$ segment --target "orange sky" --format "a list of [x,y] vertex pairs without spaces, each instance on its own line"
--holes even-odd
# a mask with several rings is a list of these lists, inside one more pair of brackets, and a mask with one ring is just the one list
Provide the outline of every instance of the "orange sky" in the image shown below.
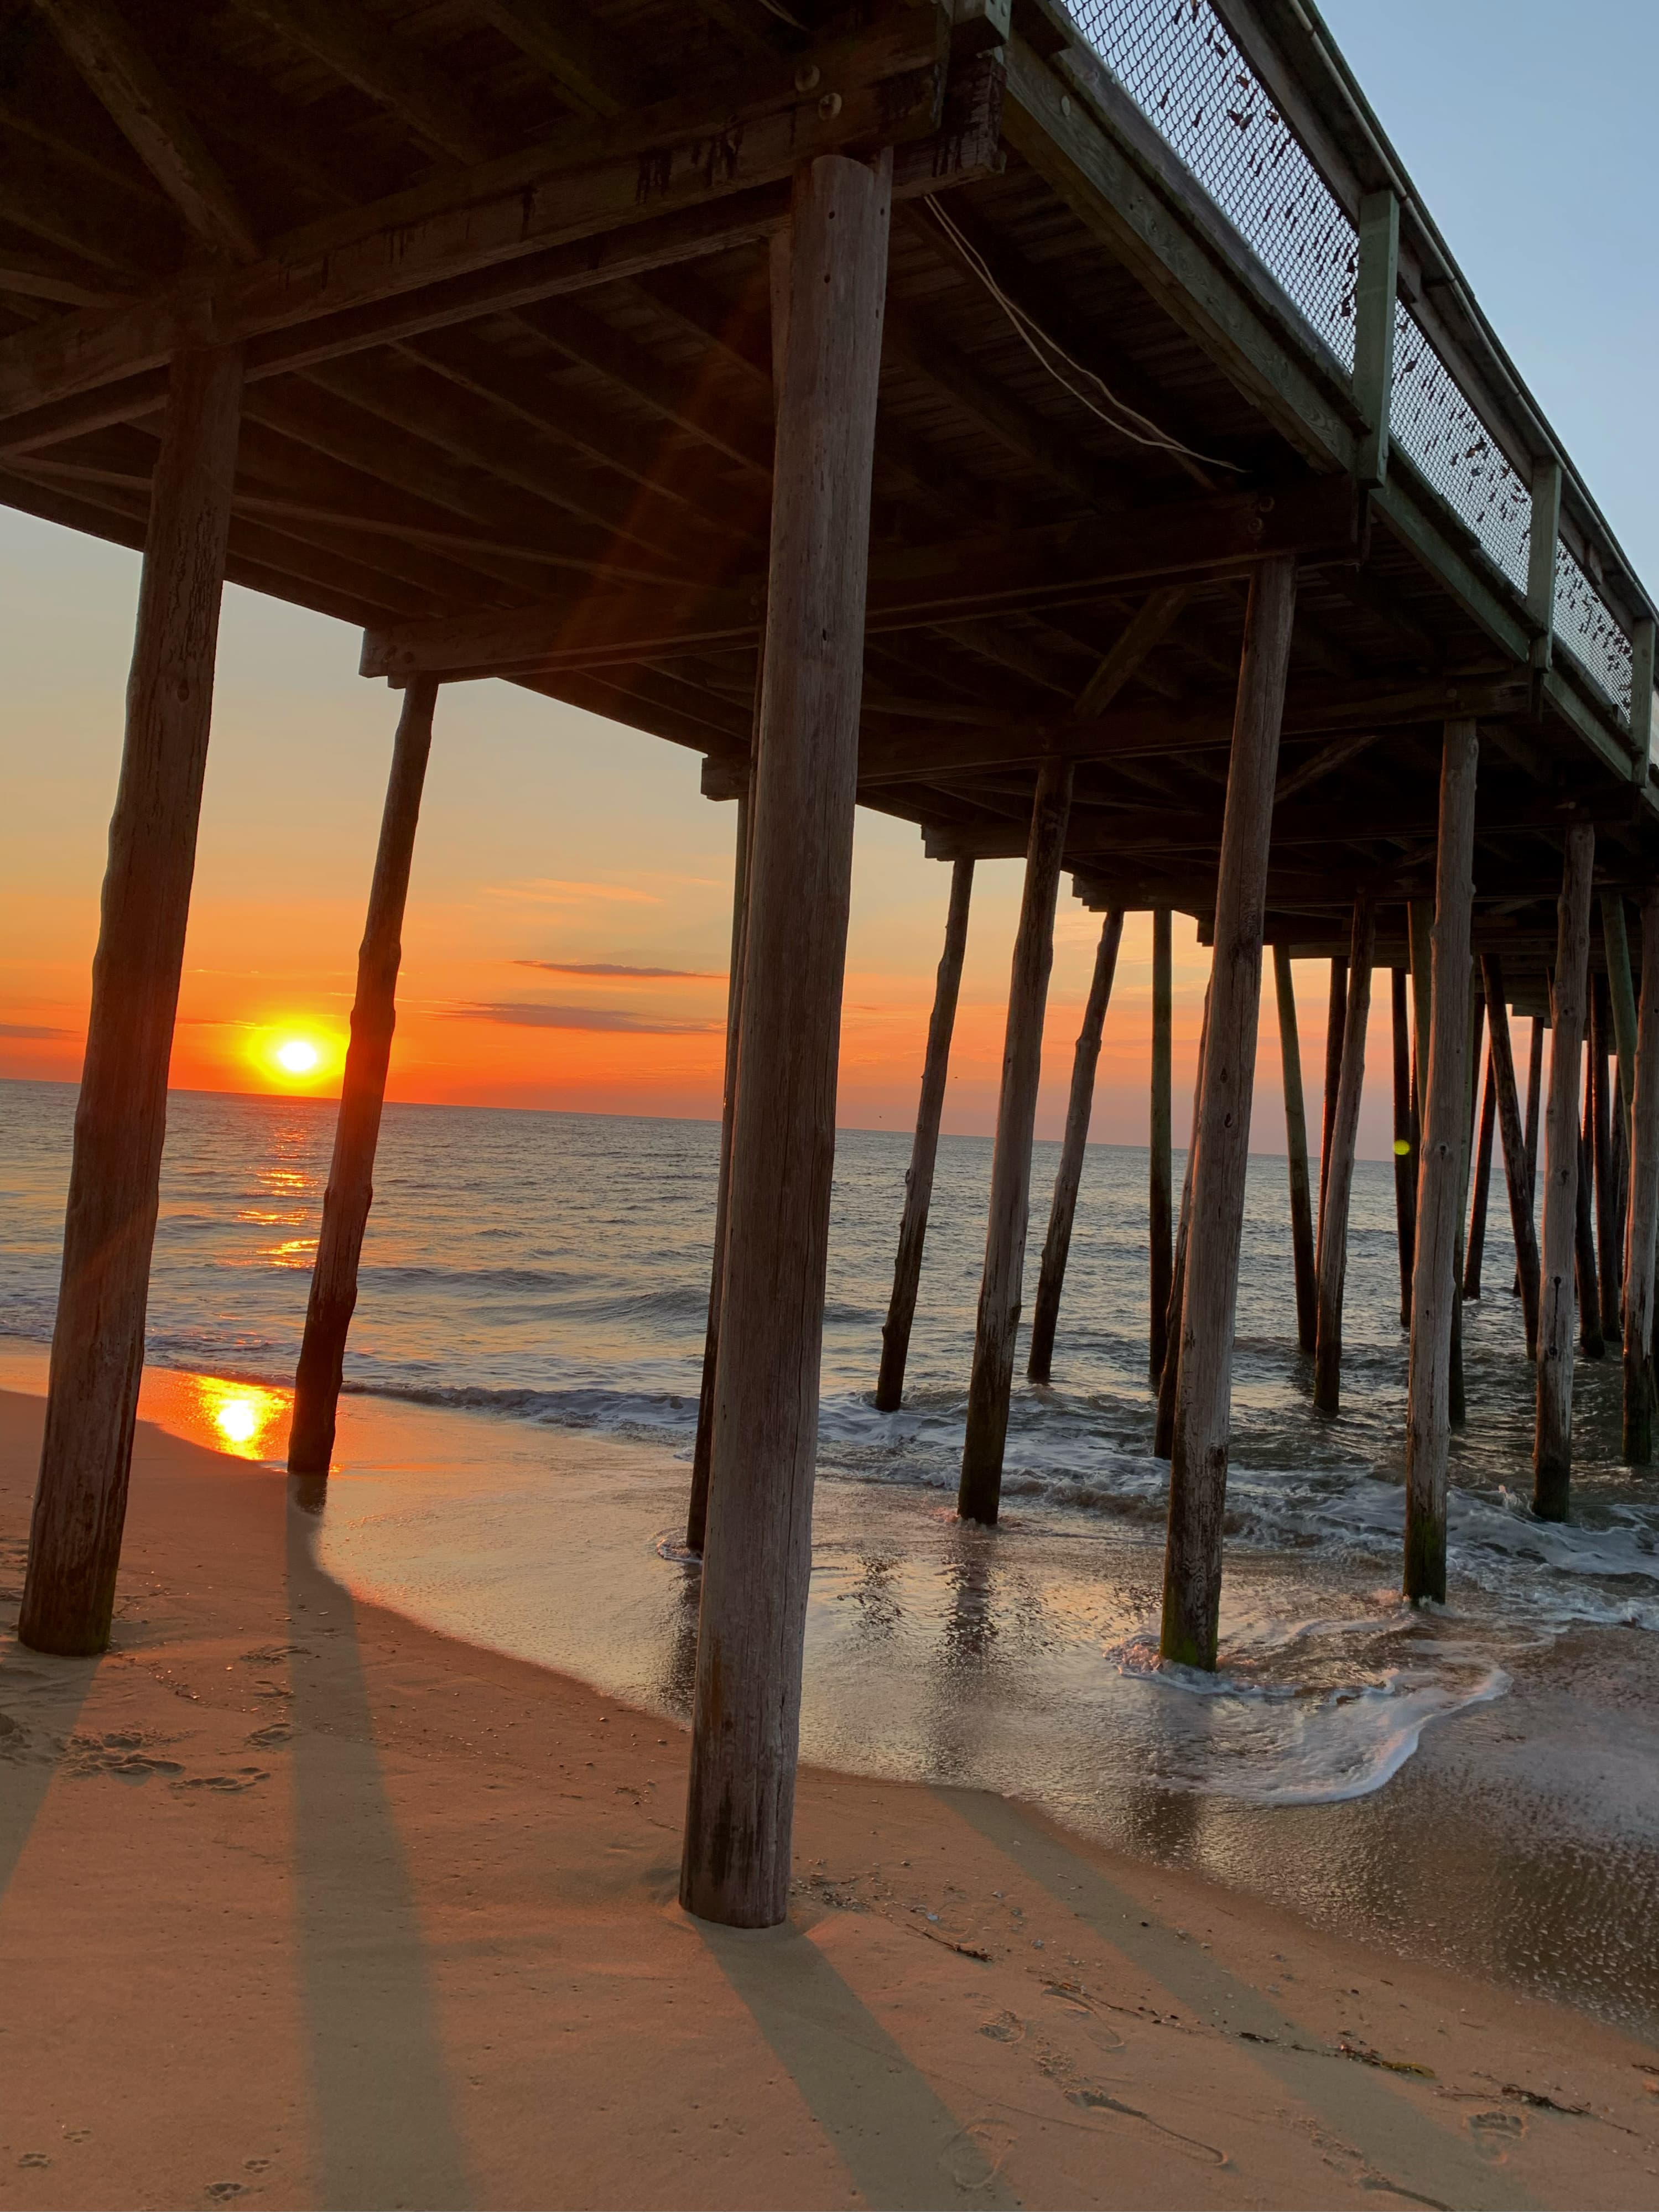
[[[735,808],[702,799],[695,754],[497,684],[461,685],[441,694],[410,900],[391,1096],[409,1100],[696,1115],[718,1113]],[[230,586],[225,596],[215,718],[172,1080],[180,1088],[332,1091],[338,1051],[309,1082],[283,1079],[268,1058],[272,1038],[292,1030],[343,1044],[398,697],[356,675],[356,633]],[[137,556],[0,509],[0,592],[10,708],[0,741],[8,801],[0,829],[0,1075],[73,1079],[78,1073],[107,819],[117,777]],[[843,1029],[839,1118],[848,1126],[905,1127],[911,1121],[949,882],[910,826],[860,811]],[[993,1128],[1020,866],[1008,860],[980,866],[945,1125],[956,1132]],[[1145,1141],[1150,1018],[1150,924],[1130,918],[1099,1067],[1093,1134],[1097,1140]],[[1098,928],[1064,880],[1057,930],[1039,1131],[1057,1135]],[[1176,919],[1176,1135],[1182,1133],[1207,959]],[[1271,989],[1264,1012],[1254,1147],[1283,1148]],[[1389,1148],[1386,1020],[1375,1025],[1363,1151],[1381,1157]],[[1299,986],[1307,1081],[1317,1085],[1324,978],[1310,966]]]

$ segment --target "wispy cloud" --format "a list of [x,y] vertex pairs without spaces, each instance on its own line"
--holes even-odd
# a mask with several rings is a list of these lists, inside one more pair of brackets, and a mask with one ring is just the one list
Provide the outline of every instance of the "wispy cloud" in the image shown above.
[[725,1025],[718,1021],[659,1018],[624,1009],[510,1001],[477,1004],[451,1009],[451,1018],[527,1027],[670,1036],[705,1034],[720,1030]]
[[0,1023],[0,1038],[30,1041],[62,1041],[78,1040],[78,1032],[63,1028],[21,1024]]
[[522,958],[514,960],[510,963],[523,968],[577,976],[655,980],[726,981],[724,971],[689,971],[661,967],[641,966],[607,963],[570,963]]
[[542,905],[580,905],[596,902],[653,905],[664,902],[659,896],[628,885],[551,878],[529,878],[483,886],[483,896],[495,899]]

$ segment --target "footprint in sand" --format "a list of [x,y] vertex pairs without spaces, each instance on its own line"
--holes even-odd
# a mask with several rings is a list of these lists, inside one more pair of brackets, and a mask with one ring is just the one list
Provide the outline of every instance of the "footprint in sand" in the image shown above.
[[228,2203],[245,2192],[245,2185],[233,2181],[223,2181],[207,2185],[204,2193],[211,2203]]
[[174,1790],[209,1790],[222,1793],[238,1792],[250,1789],[270,1778],[269,1770],[245,1766],[233,1774],[224,1773],[191,1777],[173,1785]]
[[259,1729],[250,1734],[246,1740],[250,1747],[266,1749],[279,1747],[291,1741],[294,1731],[288,1724],[281,1723],[273,1723]]
[[1489,2109],[1469,2115],[1466,2124],[1477,2148],[1488,2158],[1502,2163],[1510,2148],[1527,2134],[1527,2123],[1520,2114]]
[[1011,2012],[1004,2011],[992,2019],[981,2023],[979,2032],[983,2035],[1006,2044],[1018,2043],[1025,2037],[1026,2025]]
[[184,1773],[182,1763],[144,1752],[145,1736],[137,1733],[112,1732],[100,1737],[72,1736],[65,1746],[70,1762],[66,1771],[74,1778],[106,1776],[131,1785],[142,1784],[155,1774],[175,1776]]

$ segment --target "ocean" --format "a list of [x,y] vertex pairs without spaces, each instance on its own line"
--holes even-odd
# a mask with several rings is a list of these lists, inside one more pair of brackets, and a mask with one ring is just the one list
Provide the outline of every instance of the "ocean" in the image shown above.
[[[1251,1160],[1241,1275],[1220,1672],[1212,1679],[1160,1668],[1155,1653],[1166,1469],[1150,1455],[1145,1148],[1091,1146],[1085,1167],[1051,1388],[1016,1383],[1000,1528],[963,1528],[952,1512],[984,1231],[990,1140],[942,1139],[904,1410],[881,1416],[871,1403],[908,1150],[908,1136],[848,1130],[837,1140],[803,1735],[804,1755],[845,1769],[1003,1789],[1115,1846],[1190,1865],[1328,1923],[1650,2027],[1659,2021],[1659,1480],[1620,1463],[1618,1358],[1578,1364],[1572,1519],[1547,1528],[1528,1514],[1532,1393],[1498,1176],[1480,1301],[1465,1309],[1469,1424],[1454,1440],[1449,1605],[1413,1612],[1398,1601],[1406,1341],[1400,1322],[1391,1164],[1360,1163],[1353,1197],[1340,1415],[1315,1413],[1310,1362],[1297,1352],[1284,1160]],[[718,1128],[693,1121],[399,1105],[386,1109],[321,1556],[354,1589],[451,1632],[556,1666],[683,1722],[695,1644],[696,1569],[678,1553],[702,1352]],[[334,1120],[328,1103],[179,1092],[172,1098],[149,1310],[145,1413],[244,1456],[278,1465]],[[0,1084],[0,1383],[43,1388],[71,1133],[71,1085]],[[1058,1146],[1036,1147],[1027,1312]]]

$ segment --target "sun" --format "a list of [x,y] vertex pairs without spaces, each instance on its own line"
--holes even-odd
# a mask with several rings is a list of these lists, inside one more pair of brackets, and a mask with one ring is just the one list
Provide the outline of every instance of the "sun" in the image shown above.
[[274,1087],[310,1091],[337,1074],[342,1057],[342,1042],[328,1032],[302,1018],[261,1025],[248,1037],[246,1049],[251,1061]]
[[320,1063],[321,1054],[317,1045],[305,1037],[290,1037],[279,1043],[275,1049],[273,1056],[278,1065],[288,1073],[298,1076],[312,1073]]

